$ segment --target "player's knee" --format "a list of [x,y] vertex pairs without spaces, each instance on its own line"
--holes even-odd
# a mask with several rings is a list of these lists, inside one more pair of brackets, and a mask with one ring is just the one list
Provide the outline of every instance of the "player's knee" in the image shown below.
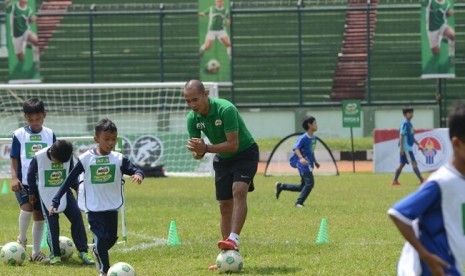
[[18,54],[17,55],[18,60],[23,61],[24,61],[24,54],[22,53]]
[[434,55],[438,55],[439,53],[439,48],[438,47],[434,47],[433,49],[432,47],[432,52]]

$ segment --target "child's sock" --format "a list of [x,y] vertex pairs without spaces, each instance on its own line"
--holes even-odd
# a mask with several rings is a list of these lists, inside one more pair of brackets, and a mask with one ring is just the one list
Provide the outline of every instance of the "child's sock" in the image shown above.
[[30,212],[21,210],[20,212],[19,219],[19,239],[22,241],[26,241],[27,239],[27,231],[31,221],[33,214],[33,212]]
[[32,255],[39,253],[37,252],[40,252],[42,239],[44,230],[44,226],[45,220],[41,220],[43,221],[35,221],[34,220],[32,229],[33,245]]

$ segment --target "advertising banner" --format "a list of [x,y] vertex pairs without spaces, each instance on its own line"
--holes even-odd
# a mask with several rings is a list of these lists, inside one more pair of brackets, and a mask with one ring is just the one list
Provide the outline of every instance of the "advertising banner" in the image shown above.
[[422,0],[421,19],[422,56],[422,78],[455,78],[455,31],[454,0]]
[[[436,170],[440,167],[448,162],[452,157],[453,153],[449,138],[448,129],[446,128],[439,128],[441,129],[427,130],[420,130],[415,133],[415,138],[423,148],[421,152],[416,145],[412,149],[420,171],[423,172]],[[399,130],[375,130],[374,157],[374,173],[394,173],[400,161],[399,138]],[[403,170],[405,172],[413,172],[411,165],[406,165]]]
[[39,45],[35,12],[36,10],[36,4],[35,0],[18,0],[16,1],[11,1],[7,6],[5,10],[6,16],[6,25],[7,35],[8,55],[9,83],[37,83],[41,82],[39,70],[39,62],[40,58]]
[[230,36],[230,13],[229,0],[199,0],[198,4],[199,10],[199,53],[198,51],[200,67],[199,77],[201,81],[216,82],[231,82],[231,60],[232,50]]

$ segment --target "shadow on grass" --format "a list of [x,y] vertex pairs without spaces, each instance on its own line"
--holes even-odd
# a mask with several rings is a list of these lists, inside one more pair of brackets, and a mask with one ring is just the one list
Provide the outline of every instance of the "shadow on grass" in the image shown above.
[[272,267],[268,266],[266,267],[248,267],[242,271],[241,270],[241,274],[248,275],[246,274],[261,275],[269,275],[280,274],[278,275],[284,274],[288,274],[293,275],[302,270],[296,267],[286,267],[288,266]]

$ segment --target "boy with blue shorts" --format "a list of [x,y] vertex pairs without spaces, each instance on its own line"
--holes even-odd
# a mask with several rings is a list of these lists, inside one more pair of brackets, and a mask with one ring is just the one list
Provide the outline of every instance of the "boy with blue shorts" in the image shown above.
[[[63,183],[73,166],[73,160],[72,156],[73,148],[72,144],[68,141],[62,140],[58,140],[50,147],[45,148],[36,153],[30,164],[28,173],[29,195],[30,202],[33,204],[38,200],[43,211],[48,224],[49,229],[48,244],[50,248],[50,264],[61,264],[61,253],[59,243],[59,234],[60,230],[59,223],[59,214],[49,214],[48,208],[51,204],[52,198],[59,189]],[[68,190],[66,194],[61,200],[63,201],[58,212],[63,212],[71,223],[71,234],[76,247],[80,254],[78,255],[84,264],[91,265],[95,264],[92,257],[88,252],[87,237],[81,213],[76,200],[71,190]]]
[[421,184],[424,180],[420,172],[416,161],[415,156],[412,150],[413,145],[416,144],[419,150],[423,152],[423,149],[416,139],[414,137],[414,129],[413,125],[411,121],[414,112],[413,108],[404,108],[403,112],[405,119],[402,123],[400,127],[399,132],[400,162],[398,167],[396,170],[392,185],[400,185],[398,178],[402,171],[403,167],[407,164],[411,164],[414,172],[419,179]]
[[387,212],[395,225],[406,241],[402,251],[400,259],[397,265],[397,275],[464,275],[465,255],[464,215],[465,211],[465,113],[465,104],[460,104],[451,111],[448,119],[449,135],[453,151],[452,161],[435,171],[419,189],[398,202]]
[[30,163],[36,152],[55,143],[56,137],[52,130],[43,126],[44,121],[46,114],[43,101],[36,98],[26,100],[23,104],[23,110],[27,125],[14,131],[12,139],[12,144],[10,152],[12,191],[14,191],[21,209],[19,217],[19,235],[17,240],[26,250],[27,240],[27,231],[30,224],[31,218],[33,218],[32,236],[33,242],[32,253],[30,257],[30,261],[44,263],[49,262],[49,258],[45,254],[40,251],[42,238],[44,229],[44,218],[39,203],[31,204],[29,201],[29,186],[27,180],[27,174]]

